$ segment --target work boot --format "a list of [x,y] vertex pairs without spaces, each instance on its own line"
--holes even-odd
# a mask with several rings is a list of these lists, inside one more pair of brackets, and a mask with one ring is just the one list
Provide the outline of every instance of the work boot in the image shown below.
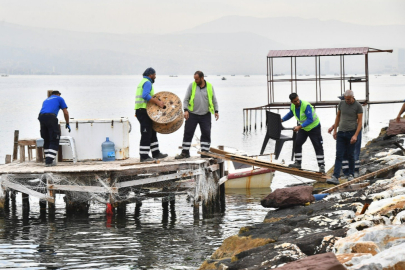
[[156,161],[156,159],[148,156],[149,157],[143,158],[141,156],[140,161],[141,162],[149,162]]
[[319,168],[319,172],[325,174],[325,165],[320,165]]
[[339,185],[340,183],[338,179],[334,176],[332,176],[329,180],[328,178],[326,182],[329,184]]
[[288,167],[292,168],[296,168],[301,169],[301,162],[295,161],[294,163],[289,165]]
[[45,167],[49,167],[56,166],[56,164],[54,163],[47,163],[46,162]]
[[[205,155],[201,154],[201,158],[210,158],[210,156]],[[201,151],[204,152],[206,151]]]
[[190,155],[182,152],[183,153],[179,153],[181,154],[175,156],[175,159],[183,159],[190,158]]
[[353,175],[350,174],[347,179],[349,181],[353,180],[354,179]]
[[167,157],[168,155],[169,154],[165,154],[158,152],[160,153],[152,158],[159,159],[163,159]]

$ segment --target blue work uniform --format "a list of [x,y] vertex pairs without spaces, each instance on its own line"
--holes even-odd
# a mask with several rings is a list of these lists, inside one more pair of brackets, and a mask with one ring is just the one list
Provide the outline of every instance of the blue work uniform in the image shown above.
[[67,106],[63,98],[57,95],[52,95],[44,101],[38,118],[41,128],[40,132],[41,136],[44,140],[44,144],[45,164],[52,164],[57,154],[59,148],[60,132],[57,116],[60,109],[67,109]]

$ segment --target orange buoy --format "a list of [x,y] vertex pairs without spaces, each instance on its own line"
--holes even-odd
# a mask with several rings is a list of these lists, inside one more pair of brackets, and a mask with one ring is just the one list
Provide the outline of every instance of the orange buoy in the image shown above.
[[161,108],[152,102],[148,102],[147,107],[147,113],[150,118],[153,122],[153,129],[157,132],[163,134],[169,134],[174,132],[178,130],[182,125],[184,121],[182,105],[180,98],[176,95],[170,92],[165,91],[163,92],[156,93],[153,97],[157,98],[164,103],[165,107]]

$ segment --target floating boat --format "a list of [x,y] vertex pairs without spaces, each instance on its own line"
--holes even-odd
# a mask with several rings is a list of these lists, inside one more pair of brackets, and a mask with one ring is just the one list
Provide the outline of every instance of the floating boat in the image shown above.
[[[232,161],[226,160],[225,164],[228,174],[220,179],[220,184],[225,183],[225,189],[245,189],[266,188],[270,188],[275,171],[271,169],[265,168],[252,167],[252,166]],[[246,153],[233,149],[226,148],[225,150],[234,152],[235,154],[240,155],[246,156]]]
[[246,75],[243,77],[250,77],[250,75]]
[[222,80],[226,80],[226,78],[224,77],[222,77]]
[[231,76],[235,76],[235,74],[231,74]]
[[397,76],[397,74],[392,74],[389,76]]
[[6,74],[2,74],[1,77],[8,77],[8,75]]

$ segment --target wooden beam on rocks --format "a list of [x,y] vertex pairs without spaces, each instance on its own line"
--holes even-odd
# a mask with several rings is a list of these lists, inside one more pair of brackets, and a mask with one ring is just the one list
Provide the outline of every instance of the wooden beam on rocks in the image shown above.
[[302,177],[315,180],[319,182],[325,182],[328,177],[324,174],[317,172],[295,168],[291,168],[281,164],[273,163],[268,161],[260,160],[244,156],[235,155],[222,150],[217,149],[213,148],[210,148],[210,152],[203,152],[205,153],[198,152],[199,154],[203,154],[212,157],[221,159],[225,159],[241,163],[258,167],[263,168],[267,168]]
[[323,191],[320,193],[331,193],[336,192],[345,188],[353,184],[358,182],[363,181],[370,178],[378,175],[379,174],[383,173],[405,164],[405,160],[401,162],[397,163],[371,173],[358,177],[352,180],[345,183],[341,184],[329,189]]

